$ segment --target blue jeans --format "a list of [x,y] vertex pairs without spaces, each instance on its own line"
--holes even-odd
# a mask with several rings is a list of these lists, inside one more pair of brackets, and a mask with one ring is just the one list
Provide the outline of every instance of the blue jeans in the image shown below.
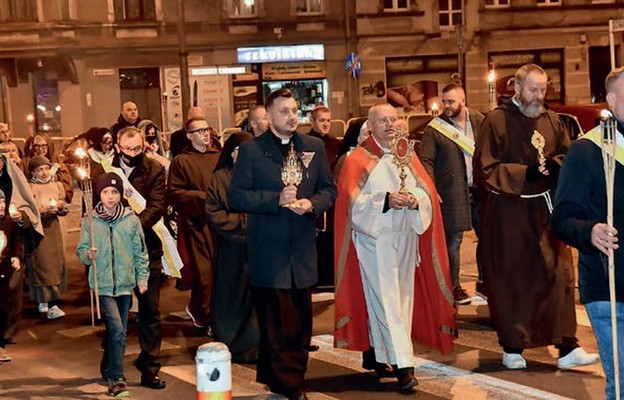
[[115,380],[123,377],[123,361],[126,344],[126,335],[128,315],[132,299],[130,295],[124,295],[116,297],[104,296],[99,296],[100,304],[106,320],[105,354],[108,359],[108,378]]
[[[611,320],[610,303],[607,301],[597,301],[585,304],[585,305],[597,342],[602,365],[606,376],[606,398],[609,400],[615,398],[614,360],[613,358]],[[619,373],[620,385],[620,393],[624,396],[624,374],[622,374],[622,368],[624,365],[624,303],[616,302],[617,328],[617,332],[619,345],[618,350],[620,369]]]
[[445,232],[446,236],[446,241],[449,260],[449,264],[453,288],[459,286],[460,282],[459,276],[460,272],[460,249],[463,237],[463,231],[459,231],[455,232]]

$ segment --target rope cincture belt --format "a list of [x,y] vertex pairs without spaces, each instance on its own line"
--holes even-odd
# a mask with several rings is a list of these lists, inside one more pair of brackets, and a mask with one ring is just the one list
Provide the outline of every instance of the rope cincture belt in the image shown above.
[[[552,214],[553,210],[553,205],[552,198],[550,194],[550,189],[541,193],[528,195],[520,195],[520,198],[529,199],[538,198],[543,196],[550,214]],[[502,194],[493,190],[488,190],[492,193],[496,195]]]

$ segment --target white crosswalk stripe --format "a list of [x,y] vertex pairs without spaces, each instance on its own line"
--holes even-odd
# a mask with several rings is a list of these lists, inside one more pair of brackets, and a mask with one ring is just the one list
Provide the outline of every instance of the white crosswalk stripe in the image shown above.
[[[471,393],[471,398],[480,399],[492,399],[519,400],[538,399],[561,400],[568,398],[548,392],[485,375],[457,368],[414,356],[415,373],[420,383],[417,390],[450,399],[461,399],[467,392]],[[337,349],[332,348],[333,339],[332,335],[321,335],[313,337],[313,343],[320,347],[318,352],[311,353],[312,358],[342,366],[356,371],[365,372],[360,366],[362,353]]]

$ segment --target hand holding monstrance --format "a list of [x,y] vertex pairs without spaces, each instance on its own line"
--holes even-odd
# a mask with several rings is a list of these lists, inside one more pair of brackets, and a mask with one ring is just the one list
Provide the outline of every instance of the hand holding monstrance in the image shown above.
[[410,164],[415,141],[409,139],[409,133],[405,126],[399,123],[395,127],[393,136],[390,144],[393,157],[393,161],[399,169],[400,187],[398,193],[392,193],[389,200],[391,208],[399,209],[406,206],[411,209],[417,208],[418,204],[416,198],[405,187],[405,179],[408,177],[404,169]]
[[313,207],[309,199],[297,199],[297,187],[301,182],[303,178],[303,170],[297,154],[294,148],[294,145],[291,141],[290,149],[285,159],[281,172],[281,179],[285,186],[285,187],[280,194],[279,202],[280,206],[287,207],[297,214],[301,215],[309,211]]

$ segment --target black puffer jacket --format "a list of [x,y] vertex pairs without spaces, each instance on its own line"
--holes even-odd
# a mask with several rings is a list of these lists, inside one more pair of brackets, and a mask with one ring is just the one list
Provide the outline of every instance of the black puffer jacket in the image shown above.
[[[161,258],[163,254],[162,245],[161,241],[152,228],[164,215],[166,208],[165,202],[166,180],[166,173],[164,167],[156,161],[144,156],[141,163],[133,170],[128,179],[131,184],[146,200],[146,207],[138,216],[144,231],[150,261],[156,260]],[[100,174],[104,173],[102,166],[98,164],[94,171],[93,175],[95,181]],[[120,164],[119,154],[116,154],[113,159],[113,166],[119,168]],[[94,204],[100,199],[95,198]]]

